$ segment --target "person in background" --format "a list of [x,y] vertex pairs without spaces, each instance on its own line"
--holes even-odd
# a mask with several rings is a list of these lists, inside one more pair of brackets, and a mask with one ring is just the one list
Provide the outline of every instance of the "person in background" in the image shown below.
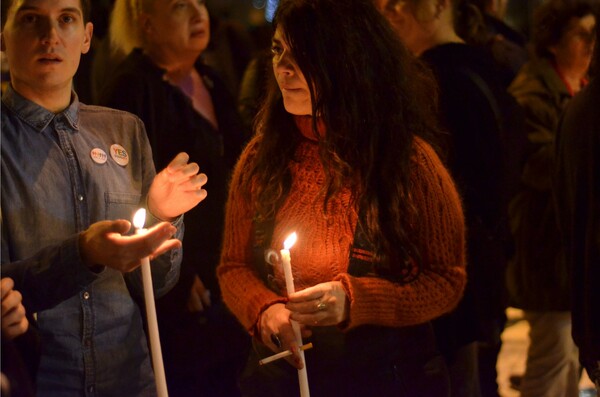
[[248,64],[256,51],[256,44],[248,30],[244,24],[229,16],[227,12],[215,4],[220,0],[207,0],[205,3],[211,17],[210,30],[210,40],[207,47],[201,55],[203,63],[214,69],[225,84],[227,91],[235,97],[238,95],[239,89],[244,72]]
[[[235,169],[227,205],[224,243],[218,275],[225,303],[253,337],[253,348],[240,382],[245,396],[298,396],[298,369],[303,367],[290,321],[301,323],[306,343],[313,342],[315,348],[305,353],[311,394],[318,395],[447,396],[446,366],[437,349],[430,321],[456,307],[466,282],[463,210],[452,180],[428,140],[439,131],[434,113],[435,94],[432,76],[404,47],[370,0],[282,0],[275,14],[272,47],[273,76],[266,101],[258,116],[256,134],[245,149]],[[295,231],[299,239],[290,252],[296,292],[286,295],[283,270],[276,258],[287,236]],[[291,348],[294,356],[260,367],[258,359]]]
[[[80,100],[87,104],[96,104],[97,92],[95,92],[94,79],[98,77],[95,75],[94,64],[97,56],[103,57],[103,46],[106,41],[108,22],[108,18],[113,0],[94,0],[90,5],[90,20],[93,24],[94,28],[90,50],[82,57],[76,74],[73,81],[74,89],[77,93]],[[110,70],[104,69],[101,73],[106,73]]]
[[237,105],[238,111],[246,128],[246,131],[252,131],[254,124],[255,118],[259,111],[261,105],[265,98],[268,86],[269,78],[272,73],[271,59],[272,55],[270,48],[260,52],[250,61],[241,81],[237,101]]
[[507,24],[520,33],[529,41],[532,35],[532,16],[535,9],[546,0],[530,0],[526,1],[518,0],[506,0],[504,6],[504,17],[503,19]]
[[186,214],[185,247],[180,278],[175,288],[157,302],[158,319],[170,396],[195,394],[207,396],[218,395],[234,396],[238,394],[237,377],[249,348],[249,338],[234,318],[222,304],[215,272],[219,258],[223,233],[224,211],[231,171],[247,136],[237,113],[234,99],[214,70],[200,60],[210,41],[210,19],[204,2],[195,0],[147,0],[143,1],[117,0],[111,16],[110,29],[113,51],[126,56],[108,80],[100,97],[101,104],[130,112],[140,117],[145,125],[157,168],[163,167],[174,154],[184,150],[211,176],[210,195],[203,203]]
[[497,396],[496,363],[501,345],[500,335],[505,324],[506,290],[503,281],[509,249],[510,234],[508,227],[507,203],[517,183],[518,175],[519,139],[522,120],[519,107],[498,81],[497,67],[490,55],[480,48],[466,44],[454,29],[460,2],[451,0],[374,0],[377,6],[410,51],[432,68],[440,88],[440,116],[443,127],[448,131],[446,150],[448,167],[455,180],[464,205],[467,228],[467,267],[468,281],[463,299],[456,310],[434,322],[439,343],[449,366],[452,396],[480,396],[485,389],[485,395]]
[[[556,138],[556,165],[554,169],[553,189],[558,220],[565,250],[565,259],[572,275],[571,293],[572,334],[579,351],[579,360],[596,386],[596,392],[600,394],[600,320],[597,306],[600,301],[600,292],[597,287],[600,283],[600,241],[597,237],[600,233],[600,113],[597,108],[600,98],[600,45],[596,45],[594,59],[592,80],[569,104],[562,118]],[[600,38],[600,31],[596,28],[596,44]]]
[[577,396],[580,373],[576,346],[571,335],[570,288],[569,267],[563,256],[563,249],[557,226],[553,202],[551,177],[555,164],[555,138],[560,117],[568,102],[585,86],[594,46],[596,20],[592,3],[584,0],[548,0],[535,11],[532,41],[536,56],[523,67],[509,89],[524,110],[526,118],[525,131],[532,147],[521,177],[522,187],[511,203],[511,227],[514,235],[516,251],[507,271],[511,305],[524,310],[524,316],[530,326],[530,344],[528,348],[526,370],[519,387],[522,396]]
[[502,80],[503,85],[506,89],[528,58],[525,37],[502,21],[499,14],[499,6],[497,0],[459,0],[458,13],[455,19],[455,27],[457,34],[469,44],[482,47],[489,52],[499,67],[498,77]]
[[[86,0],[2,0],[2,26],[1,47],[6,53],[11,73],[11,81],[2,98],[1,195],[1,274],[14,280],[14,289],[21,293],[23,306],[35,316],[41,342],[41,358],[35,382],[38,396],[97,395],[151,396],[156,392],[141,314],[131,295],[142,296],[141,259],[150,256],[155,293],[158,297],[171,288],[179,275],[183,221],[182,214],[199,203],[207,194],[202,187],[208,179],[195,163],[188,163],[188,155],[180,152],[162,172],[156,174],[143,124],[136,116],[120,111],[81,104],[72,88],[81,55],[89,50],[93,27],[89,20],[90,3]],[[138,206],[147,208],[147,234],[129,235],[133,213]]]

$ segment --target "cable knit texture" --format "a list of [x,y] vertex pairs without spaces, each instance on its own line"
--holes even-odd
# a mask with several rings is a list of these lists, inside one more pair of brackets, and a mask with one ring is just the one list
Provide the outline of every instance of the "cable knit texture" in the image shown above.
[[[296,123],[305,138],[297,149],[296,160],[289,163],[292,179],[291,191],[277,214],[271,247],[275,250],[283,249],[283,242],[291,232],[297,232],[298,240],[291,250],[291,261],[296,290],[334,280],[342,281],[350,303],[350,315],[345,329],[367,324],[397,327],[419,324],[439,316],[453,309],[460,299],[466,282],[465,263],[465,225],[460,200],[451,178],[432,148],[420,138],[415,138],[411,164],[411,193],[418,212],[418,223],[413,236],[423,258],[423,271],[414,282],[402,285],[376,277],[354,277],[348,274],[349,254],[358,217],[357,210],[350,205],[351,193],[346,188],[330,200],[324,212],[322,188],[325,183],[325,176],[309,117],[296,117]],[[239,190],[240,181],[244,180],[261,138],[255,137],[246,148],[236,167],[227,205],[224,244],[218,274],[225,303],[252,335],[256,332],[256,325],[263,310],[277,302],[285,302],[285,298],[268,289],[255,271],[252,253],[254,207]],[[274,276],[285,292],[285,279],[281,267],[275,267]]]

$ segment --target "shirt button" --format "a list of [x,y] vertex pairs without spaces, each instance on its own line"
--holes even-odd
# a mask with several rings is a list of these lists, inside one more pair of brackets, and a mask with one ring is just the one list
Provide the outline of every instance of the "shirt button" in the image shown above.
[[94,387],[93,385],[89,385],[87,389],[89,393],[93,393],[94,391]]
[[79,201],[83,201],[84,200],[84,196],[82,195],[78,195],[78,199]]
[[88,300],[90,296],[89,291],[88,293],[87,291],[83,293],[83,298],[86,300]]

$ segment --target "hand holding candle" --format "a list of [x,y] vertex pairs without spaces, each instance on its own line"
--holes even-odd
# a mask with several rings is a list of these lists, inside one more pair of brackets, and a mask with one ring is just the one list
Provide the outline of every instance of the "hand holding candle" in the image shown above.
[[342,283],[338,281],[332,281],[315,285],[290,295],[286,308],[292,312],[290,318],[300,323],[310,326],[326,326],[337,325],[349,319],[349,303],[347,295]]
[[149,257],[153,258],[173,249],[181,247],[181,240],[171,238],[177,230],[174,226],[167,222],[160,223],[147,230],[146,234],[130,236],[125,234],[131,229],[131,223],[125,219],[110,221],[100,221],[93,224],[79,235],[79,248],[82,262],[89,267],[106,266],[124,273],[130,272],[140,266],[142,257]]
[[[157,391],[158,397],[167,397],[168,395],[160,342],[157,320],[155,305],[152,279],[149,257],[143,258],[141,267],[143,280],[143,285],[148,324],[150,344]],[[136,212],[133,222],[137,234],[144,234],[148,231],[144,227],[146,213],[145,209],[141,209]]]
[[[296,233],[294,232],[284,241],[284,249],[280,251],[282,260],[282,264],[286,282],[286,287],[288,295],[294,294],[295,290],[291,265],[290,248],[295,244],[297,237]],[[310,394],[309,390],[305,358],[303,349],[299,353],[304,365],[303,368],[298,370],[300,393],[301,397],[308,397]],[[302,339],[300,325],[295,321],[291,320],[291,324],[295,335],[298,346],[302,346]]]

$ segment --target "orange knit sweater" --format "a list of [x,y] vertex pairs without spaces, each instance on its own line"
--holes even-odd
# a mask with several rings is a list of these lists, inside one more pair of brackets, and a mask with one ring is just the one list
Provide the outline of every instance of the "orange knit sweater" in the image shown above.
[[[453,309],[461,297],[466,282],[465,263],[465,228],[460,200],[451,178],[432,148],[418,137],[414,142],[411,170],[412,196],[418,212],[418,225],[414,237],[423,258],[423,271],[413,283],[401,285],[377,277],[353,277],[348,274],[349,250],[353,240],[358,214],[350,204],[350,190],[343,190],[329,201],[326,214],[323,209],[321,189],[325,181],[325,174],[319,158],[317,143],[311,139],[310,123],[297,120],[297,124],[306,138],[297,149],[297,162],[291,162],[292,186],[289,194],[276,217],[271,249],[280,250],[286,237],[295,230],[299,239],[291,250],[291,261],[296,290],[334,280],[342,282],[350,302],[348,329],[365,324],[399,327],[426,322]],[[221,262],[217,270],[224,301],[241,323],[254,335],[261,312],[274,303],[287,301],[266,287],[254,270],[252,251],[253,237],[253,207],[238,190],[253,157],[259,138],[254,138],[246,148],[235,169],[226,210],[225,234]],[[276,280],[285,292],[285,279],[281,268],[274,268]]]

